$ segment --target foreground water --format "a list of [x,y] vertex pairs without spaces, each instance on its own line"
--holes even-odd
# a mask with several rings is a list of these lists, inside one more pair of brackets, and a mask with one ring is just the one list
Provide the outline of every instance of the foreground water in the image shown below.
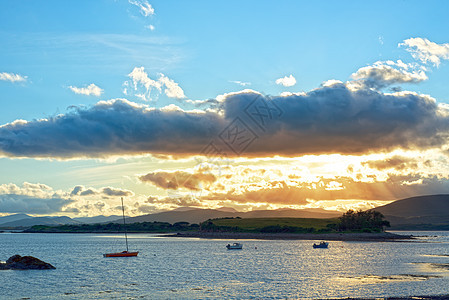
[[449,294],[449,232],[417,232],[411,234],[428,236],[419,238],[419,242],[331,242],[329,249],[312,249],[313,241],[287,241],[243,240],[244,249],[232,251],[226,250],[225,245],[234,241],[173,238],[162,238],[149,234],[134,234],[129,237],[130,249],[140,251],[139,257],[130,258],[103,258],[102,253],[122,251],[124,247],[123,237],[115,235],[71,234],[40,234],[0,233],[0,259],[5,260],[15,254],[35,256],[54,265],[57,270],[33,271],[0,271],[0,299],[135,299],[146,298],[150,299],[261,298],[319,298],[374,297]]

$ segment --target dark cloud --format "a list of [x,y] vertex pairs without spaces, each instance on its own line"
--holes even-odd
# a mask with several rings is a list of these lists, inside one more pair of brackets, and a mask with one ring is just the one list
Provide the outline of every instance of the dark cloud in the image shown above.
[[100,102],[90,108],[75,108],[69,113],[44,120],[26,122],[15,122],[0,127],[0,151],[9,156],[34,157],[58,157],[62,158],[79,157],[103,157],[116,154],[163,153],[198,153],[209,140],[218,133],[222,123],[216,113],[188,113],[181,111],[164,111],[146,108],[125,100],[115,100],[106,102]]
[[335,153],[357,154],[373,151],[386,151],[398,148],[418,148],[439,147],[447,141],[449,118],[430,97],[409,93],[387,94],[369,89],[352,90],[342,83],[329,86],[324,86],[304,94],[284,97],[267,97],[251,91],[229,94],[220,99],[220,112],[189,112],[173,109],[168,110],[150,109],[125,100],[102,101],[90,108],[76,108],[69,113],[45,120],[26,122],[14,122],[0,127],[0,150],[4,155],[16,157],[105,157],[110,155],[150,153],[172,155],[199,155],[212,142],[229,156],[241,155],[248,156],[271,156],[275,155],[294,156],[306,154]]
[[0,205],[2,213],[13,213],[42,214],[50,214],[62,211],[65,206],[73,202],[72,200],[68,199],[64,199],[57,197],[41,198],[34,196],[23,195],[17,194],[0,194]]
[[181,188],[185,188],[191,190],[197,191],[203,188],[206,188],[202,184],[209,185],[217,180],[216,176],[212,174],[199,172],[200,173],[190,173],[182,171],[170,172],[165,172],[162,171],[158,172],[152,172],[138,178],[143,182],[149,182],[155,185],[164,189],[170,189],[175,190]]
[[146,202],[152,204],[169,204],[174,206],[185,207],[189,206],[202,207],[204,203],[191,195],[183,195],[185,196],[175,197],[165,197],[161,198],[149,197]]
[[130,196],[134,194],[130,191],[115,188],[107,187],[102,189],[102,193],[108,196]]
[[74,188],[71,193],[72,196],[77,195],[78,195],[82,192],[83,188],[82,186],[78,186],[74,187]]
[[418,162],[416,159],[398,156],[394,156],[390,158],[386,158],[382,160],[374,160],[365,162],[362,164],[365,164],[372,168],[380,170],[389,169],[402,170],[410,168],[411,169],[417,169],[418,167]]
[[134,195],[134,193],[130,191],[116,188],[108,187],[103,188],[100,190],[96,190],[92,188],[87,188],[87,189],[83,186],[75,186],[70,194],[72,196],[85,196],[98,195],[106,197],[123,196],[130,196]]

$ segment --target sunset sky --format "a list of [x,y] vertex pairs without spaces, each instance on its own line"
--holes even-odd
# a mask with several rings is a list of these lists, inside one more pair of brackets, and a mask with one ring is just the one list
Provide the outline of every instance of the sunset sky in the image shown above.
[[63,215],[74,217],[119,214],[120,197],[125,197],[127,214],[135,216],[186,206],[205,208],[232,207],[239,210],[290,208],[321,208],[344,211],[349,208],[364,209],[412,196],[449,192],[449,35],[448,1],[222,1],[156,1],[134,0],[70,1],[0,1],[0,214]]

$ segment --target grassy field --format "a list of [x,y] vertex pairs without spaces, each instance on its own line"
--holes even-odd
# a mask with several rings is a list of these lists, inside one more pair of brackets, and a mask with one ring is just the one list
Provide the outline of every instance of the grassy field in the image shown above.
[[223,226],[238,227],[246,231],[251,231],[259,229],[264,227],[271,226],[287,226],[307,228],[314,228],[315,230],[326,229],[326,225],[331,224],[335,224],[339,222],[337,218],[325,219],[303,218],[258,218],[228,219],[218,219],[212,220],[212,223],[218,226]]

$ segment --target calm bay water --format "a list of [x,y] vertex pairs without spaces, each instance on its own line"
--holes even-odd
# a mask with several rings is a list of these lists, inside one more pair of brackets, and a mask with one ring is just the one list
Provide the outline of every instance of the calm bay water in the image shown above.
[[162,238],[149,234],[131,234],[129,238],[130,250],[137,250],[141,252],[137,258],[103,258],[102,253],[122,251],[124,247],[124,238],[118,235],[68,234],[38,234],[6,233],[0,234],[0,259],[5,260],[15,254],[34,256],[54,265],[57,270],[33,271],[0,271],[0,299],[19,299],[23,298],[40,299],[171,299],[175,298],[190,299],[225,298],[230,299],[265,298],[309,298],[370,297],[449,294],[449,232],[419,232],[411,234],[428,236],[419,239],[421,243],[397,242],[330,242],[330,249],[312,249],[313,241],[281,241],[243,240],[244,250],[229,251],[225,248],[226,244],[234,241],[173,238]]

